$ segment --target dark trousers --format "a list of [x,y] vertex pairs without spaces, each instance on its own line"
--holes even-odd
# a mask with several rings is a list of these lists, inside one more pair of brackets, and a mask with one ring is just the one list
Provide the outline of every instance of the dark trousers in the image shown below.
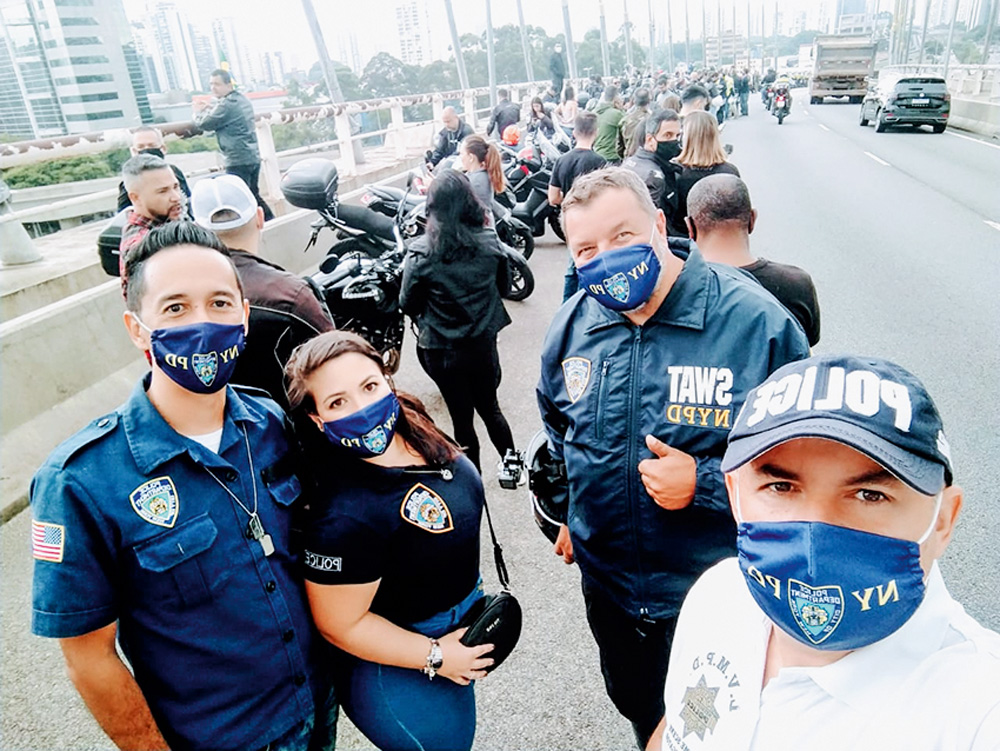
[[477,468],[481,471],[479,442],[474,427],[474,414],[478,413],[485,424],[491,441],[501,457],[514,446],[512,432],[499,406],[497,392],[501,379],[501,371],[495,335],[475,342],[467,343],[457,342],[449,349],[417,348],[418,360],[425,371],[436,384],[446,403],[453,425],[454,438]]
[[258,187],[260,167],[260,162],[252,164],[234,165],[227,166],[225,171],[229,174],[235,175],[239,177],[247,184],[254,196],[259,206],[263,209],[265,222],[273,219],[274,215],[271,209],[261,196]]
[[621,714],[632,723],[639,749],[645,749],[647,742],[664,715],[664,689],[671,646],[676,625],[676,617],[655,620],[638,618],[623,611],[592,583],[584,577],[582,583],[588,621],[600,652],[600,663],[608,696]]

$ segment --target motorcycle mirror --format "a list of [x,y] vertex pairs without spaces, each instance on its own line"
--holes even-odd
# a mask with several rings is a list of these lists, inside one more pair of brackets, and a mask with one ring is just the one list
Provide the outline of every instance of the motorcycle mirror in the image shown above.
[[433,152],[432,151],[428,149],[425,153],[425,157],[428,162],[430,162],[433,156]]
[[724,144],[724,150],[727,155],[731,155],[733,152],[733,148],[732,144],[726,143],[728,144]]
[[407,189],[411,189],[413,186],[415,177],[413,173],[414,172],[410,172],[407,177],[406,184]]

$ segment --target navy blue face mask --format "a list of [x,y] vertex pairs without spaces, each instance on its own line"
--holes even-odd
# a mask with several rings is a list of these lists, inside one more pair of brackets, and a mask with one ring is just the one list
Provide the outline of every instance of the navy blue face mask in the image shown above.
[[661,270],[661,264],[651,243],[655,225],[648,244],[637,244],[604,251],[587,263],[577,268],[580,285],[585,292],[607,308],[621,312],[633,311],[643,306],[651,297]]
[[227,324],[204,322],[151,330],[135,315],[140,326],[150,332],[151,353],[158,367],[172,380],[185,389],[194,393],[207,394],[218,392],[226,386],[233,374],[237,358],[245,346],[245,324]]
[[395,393],[391,392],[382,398],[344,418],[323,423],[324,432],[331,442],[362,457],[371,457],[383,454],[387,449],[393,438],[400,411],[400,405]]
[[917,542],[909,541],[818,522],[789,521],[777,522],[742,522],[737,478],[736,499],[739,563],[752,597],[768,617],[787,634],[803,644],[818,650],[845,651],[866,647],[894,633],[914,614],[925,595],[924,573],[920,565],[920,546],[930,535],[938,518],[942,497],[939,493],[931,525]]

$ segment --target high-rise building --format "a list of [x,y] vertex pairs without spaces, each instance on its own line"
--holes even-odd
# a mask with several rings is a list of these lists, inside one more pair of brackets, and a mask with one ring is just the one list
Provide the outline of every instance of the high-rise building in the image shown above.
[[0,132],[24,138],[36,138],[135,126],[152,120],[140,59],[120,0],[59,0],[42,4],[33,0],[0,0]]
[[167,90],[203,91],[208,81],[201,81],[190,26],[186,19],[177,8],[175,2],[158,2],[148,17],[154,33],[162,72],[160,76],[161,85]]
[[235,22],[232,17],[225,17],[212,20],[212,28],[215,46],[219,62],[225,61],[235,81],[241,86],[249,82],[244,59],[243,51],[240,46]]
[[397,0],[394,8],[400,52],[400,58],[404,63],[412,65],[424,65],[431,62],[430,43],[430,25],[426,3],[419,0]]

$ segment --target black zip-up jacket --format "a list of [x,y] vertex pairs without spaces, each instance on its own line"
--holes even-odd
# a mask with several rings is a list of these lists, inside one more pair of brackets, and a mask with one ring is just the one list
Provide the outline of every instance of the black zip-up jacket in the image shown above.
[[247,97],[234,90],[222,98],[216,99],[205,109],[195,114],[194,122],[202,131],[215,131],[219,145],[226,166],[252,165],[260,162],[259,147],[254,122],[254,113],[252,105]]
[[[721,559],[735,555],[736,530],[720,466],[730,429],[748,393],[782,365],[809,356],[808,342],[799,324],[770,293],[738,269],[707,263],[692,241],[669,238],[670,250],[686,262],[661,306],[641,327],[579,291],[556,312],[544,342],[537,396],[552,455],[565,461],[569,491],[568,523],[574,554],[584,577],[632,617],[660,619],[676,616],[686,592],[700,574]],[[646,492],[638,470],[639,461],[654,457],[644,443],[647,433],[692,456],[696,463],[696,489],[691,505],[671,512],[658,506]]]
[[444,128],[438,134],[430,161],[434,167],[442,160],[456,153],[458,148],[458,144],[466,137],[473,134],[473,130],[464,120],[460,119],[458,129],[454,131]]
[[496,232],[485,228],[476,233],[477,249],[469,258],[445,262],[437,251],[431,247],[426,235],[419,238],[409,247],[405,258],[400,301],[401,309],[416,322],[419,330],[418,346],[427,349],[447,349],[457,344],[495,336],[499,330],[512,322],[502,302],[501,291],[509,287],[507,259],[500,247]]
[[667,220],[668,232],[670,236],[687,237],[687,233],[683,215],[678,216],[679,200],[677,185],[677,180],[683,168],[678,164],[671,162],[664,164],[651,152],[640,146],[636,153],[625,160],[622,166],[638,175],[644,182],[655,205],[663,211]]
[[493,110],[487,126],[486,132],[487,136],[491,136],[496,128],[496,138],[502,138],[504,130],[511,124],[517,124],[520,120],[520,107],[512,102],[506,99],[499,102]]

